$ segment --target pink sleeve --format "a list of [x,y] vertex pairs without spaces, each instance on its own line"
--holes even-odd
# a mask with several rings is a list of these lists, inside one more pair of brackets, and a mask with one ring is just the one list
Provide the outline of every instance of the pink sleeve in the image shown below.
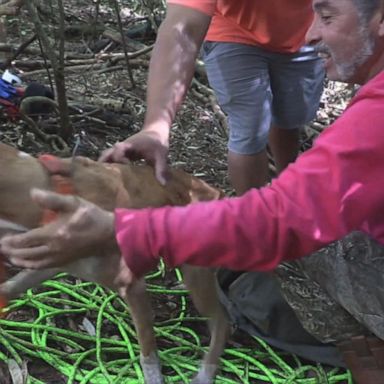
[[167,0],[167,4],[175,4],[185,6],[201,12],[211,16],[213,15],[216,8],[216,6],[217,0]]
[[186,207],[151,209],[137,211],[116,210],[116,225],[117,239],[126,262],[138,277],[155,267],[161,256],[169,267],[187,264],[211,267],[220,266],[236,270],[271,270],[284,260],[290,260],[304,256],[357,229],[368,232],[379,241],[384,242],[384,227],[382,223],[384,179],[382,168],[384,161],[384,130],[381,103],[368,113],[363,102],[357,104],[319,137],[313,148],[302,155],[295,164],[290,165],[270,187],[251,191],[239,198],[230,198],[219,201],[193,204]]

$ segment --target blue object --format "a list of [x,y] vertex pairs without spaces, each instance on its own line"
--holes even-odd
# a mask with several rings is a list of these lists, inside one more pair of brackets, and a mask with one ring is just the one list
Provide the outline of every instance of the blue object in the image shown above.
[[15,97],[17,97],[17,91],[15,87],[9,83],[0,78],[0,98],[7,100],[11,100]]

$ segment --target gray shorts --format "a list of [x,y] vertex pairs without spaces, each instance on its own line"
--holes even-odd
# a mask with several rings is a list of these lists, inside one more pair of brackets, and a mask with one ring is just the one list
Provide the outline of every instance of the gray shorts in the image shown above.
[[205,64],[210,85],[214,90],[220,106],[227,115],[230,131],[228,147],[231,152],[247,155],[255,154],[265,149],[268,139],[268,134],[271,124],[275,124],[281,128],[288,129],[293,129],[301,127],[315,117],[318,108],[323,87],[324,71],[322,62],[314,52],[313,48],[305,46],[298,53],[290,54],[282,54],[270,52],[255,46],[234,43],[216,42],[205,42],[202,48],[202,56]]

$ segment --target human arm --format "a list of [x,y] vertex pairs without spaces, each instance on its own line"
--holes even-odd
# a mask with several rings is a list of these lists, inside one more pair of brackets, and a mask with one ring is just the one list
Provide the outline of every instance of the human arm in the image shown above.
[[166,160],[168,152],[170,128],[177,112],[184,99],[192,79],[195,67],[195,61],[207,30],[211,19],[209,15],[200,11],[183,5],[169,3],[166,17],[160,27],[151,58],[148,77],[147,96],[147,110],[143,127],[140,132],[117,144],[102,154],[101,161],[125,162],[126,158],[144,158],[155,167],[157,179],[164,184],[166,169]]
[[353,107],[355,113],[345,114],[318,139],[314,147],[303,155],[274,181],[270,187],[251,191],[242,197],[207,203],[200,203],[186,207],[136,211],[119,210],[116,214],[116,227],[117,239],[128,266],[137,276],[141,276],[156,265],[160,257],[171,267],[187,264],[211,267],[221,266],[237,270],[271,270],[281,262],[302,257],[344,236],[355,229],[364,231],[384,243],[384,227],[382,223],[383,202],[382,195],[383,186],[382,167],[384,163],[384,136],[382,132],[383,121],[380,102],[373,108],[366,108],[363,102]]

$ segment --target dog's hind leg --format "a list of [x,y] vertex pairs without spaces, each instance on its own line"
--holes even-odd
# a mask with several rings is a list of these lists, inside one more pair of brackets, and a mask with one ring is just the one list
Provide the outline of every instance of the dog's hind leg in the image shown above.
[[158,357],[154,329],[153,318],[153,314],[149,296],[146,290],[145,279],[140,279],[128,287],[118,290],[120,294],[129,305],[131,314],[136,330],[141,352],[140,357],[140,361],[146,384],[163,384],[160,361]]
[[192,384],[209,384],[213,383],[218,367],[220,358],[224,350],[226,342],[230,334],[231,329],[228,317],[223,306],[220,303],[216,289],[215,276],[213,271],[207,268],[194,267],[188,266],[183,266],[182,268],[184,282],[189,290],[195,306],[202,316],[209,317],[209,322],[211,337],[208,353],[207,351],[202,362],[198,373],[192,381]]

